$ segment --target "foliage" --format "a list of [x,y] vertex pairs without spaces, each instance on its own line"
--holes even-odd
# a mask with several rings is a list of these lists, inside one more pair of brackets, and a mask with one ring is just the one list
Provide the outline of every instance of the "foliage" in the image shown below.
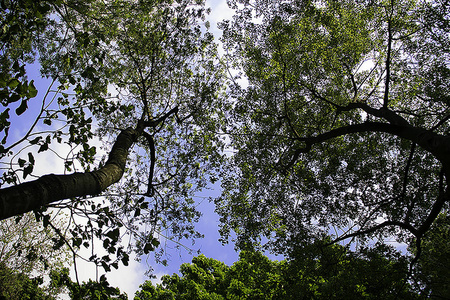
[[329,247],[317,244],[312,246],[305,252],[297,253],[297,257],[291,260],[277,261],[272,261],[259,252],[245,251],[240,252],[240,259],[231,266],[227,266],[221,262],[201,255],[193,259],[191,264],[184,263],[180,268],[181,277],[177,274],[162,276],[162,283],[155,286],[148,280],[136,294],[135,300],[166,299],[399,299],[418,299],[417,295],[410,291],[410,286],[406,283],[407,263],[399,254],[385,246],[372,249],[366,249],[362,256],[357,256],[353,253],[346,251],[344,247],[336,245]]
[[[14,142],[6,133],[1,151],[3,171],[1,184],[17,186],[3,188],[0,192],[3,218],[34,209],[45,227],[55,227],[44,208],[51,207],[67,210],[69,219],[65,227],[57,228],[59,235],[56,245],[68,244],[74,252],[81,247],[90,247],[94,239],[100,239],[106,252],[104,256],[94,255],[89,259],[107,271],[121,264],[128,265],[129,251],[134,250],[145,255],[159,247],[161,239],[169,240],[194,239],[201,236],[193,226],[199,215],[191,195],[215,179],[214,171],[220,167],[223,142],[213,131],[221,125],[222,112],[219,99],[222,71],[216,60],[216,48],[211,34],[206,31],[204,1],[192,0],[126,1],[40,1],[35,6],[33,1],[1,1],[7,15],[3,21],[7,29],[24,18],[39,21],[39,26],[26,22],[20,25],[27,34],[26,45],[12,45],[13,33],[2,36],[3,57],[14,64],[18,57],[28,57],[27,63],[38,58],[42,77],[50,79],[51,83],[37,98],[34,90],[22,97],[33,102],[35,108],[16,111],[16,117],[7,113],[14,105],[14,101],[1,102],[5,110],[1,117],[4,133],[21,123],[21,118],[32,119],[28,130]],[[55,154],[53,160],[59,159],[66,175],[47,175],[25,184],[32,177],[38,177],[37,166],[51,153]],[[10,94],[19,90],[17,82],[24,84],[27,71],[24,67],[20,73],[7,69],[4,73],[17,79],[4,90]],[[127,245],[119,243],[128,234],[131,242]]]
[[16,101],[21,103],[16,107],[15,112],[18,115],[23,114],[28,107],[28,101],[37,95],[37,91],[35,86],[33,80],[29,81],[26,75],[26,65],[35,61],[34,51],[35,43],[42,35],[45,29],[51,21],[48,16],[51,8],[49,4],[45,1],[20,1],[8,0],[6,1],[1,1],[0,5],[2,12],[0,16],[0,24],[2,31],[0,34],[0,100],[3,107],[7,107],[0,114],[0,133],[4,136],[0,142],[0,154],[4,154],[11,122],[9,121],[10,117],[10,107],[15,105]]
[[[450,247],[449,243],[450,239],[450,219],[448,213],[443,213],[437,218],[429,232],[425,236],[420,248],[420,255],[417,263],[416,274],[413,278],[422,290],[422,293],[432,299],[447,299],[450,294]],[[412,252],[417,253],[418,249],[414,243],[412,246]]]
[[[63,247],[59,249],[54,249],[54,240],[60,238],[49,228],[45,228],[39,223],[35,221],[34,215],[30,214],[25,214],[19,218],[0,221],[0,261],[4,263],[11,269],[28,274],[33,271],[42,274],[49,268],[59,268],[70,262],[70,256],[67,248]],[[64,222],[64,218],[59,217],[61,220],[55,221],[56,226],[61,226]]]
[[7,267],[4,262],[0,262],[0,299],[17,300],[53,300],[57,298],[47,294],[40,286],[42,283],[42,278],[39,277],[35,278],[31,278],[26,274],[13,270]]
[[[448,18],[450,5],[445,1],[306,1],[234,0],[229,2],[236,13],[233,19],[221,24],[229,67],[241,72],[229,81],[233,107],[228,120],[231,147],[235,150],[222,181],[223,195],[215,200],[222,223],[221,231],[226,241],[232,229],[237,235],[237,244],[241,248],[268,240],[265,246],[277,252],[287,253],[293,248],[307,245],[333,230],[335,242],[356,237],[363,243],[374,238],[382,241],[388,237],[403,241],[413,238],[421,239],[441,210],[448,208],[450,193],[448,186],[450,175],[449,155],[449,85]],[[245,80],[248,84],[244,87],[239,83]]]
[[51,273],[51,279],[53,285],[59,288],[67,288],[69,291],[69,295],[72,300],[79,300],[83,299],[96,300],[105,300],[120,299],[124,300],[128,299],[126,294],[122,294],[118,288],[110,287],[107,281],[105,276],[101,276],[100,280],[97,282],[90,280],[81,284],[72,281],[69,276],[69,270],[66,268],[60,270],[56,270]]
[[[71,256],[68,248],[61,245],[57,248],[54,241],[60,238],[51,228],[44,228],[40,223],[36,221],[33,214],[29,213],[15,219],[11,218],[0,222],[0,263],[5,274],[11,274],[12,278],[19,280],[24,280],[24,284],[35,284],[37,279],[29,281],[27,276],[37,276],[43,278],[49,275],[51,271],[71,264]],[[53,289],[49,286],[40,284],[40,288],[50,295],[56,295],[61,291]],[[62,226],[65,221],[64,217],[58,216],[54,222],[56,226]]]
[[[446,1],[382,0],[352,1],[315,1],[229,0],[229,4],[237,11],[232,20],[222,23],[228,66],[241,72],[229,81],[226,100],[223,94],[224,72],[205,18],[206,11],[202,0],[110,1],[93,0],[25,1],[4,0],[2,6],[0,42],[1,51],[0,96],[4,109],[0,116],[1,148],[0,215],[5,218],[33,210],[45,228],[56,228],[55,248],[65,244],[74,252],[81,247],[91,247],[94,239],[101,239],[106,255],[94,254],[89,259],[106,271],[128,264],[130,250],[144,255],[157,249],[165,250],[160,241],[194,239],[202,236],[193,226],[199,216],[192,194],[220,178],[224,192],[216,201],[217,211],[221,216],[223,238],[228,238],[232,229],[237,235],[237,246],[244,250],[268,239],[266,246],[273,251],[292,255],[335,229],[333,242],[359,237],[361,256],[368,255],[364,242],[393,236],[399,241],[414,239],[422,241],[436,218],[450,203],[449,75],[449,5]],[[60,160],[64,175],[47,174],[39,177],[37,165],[50,153]],[[52,81],[47,89],[37,89],[25,65],[38,61],[41,68],[39,77]],[[65,227],[57,228],[47,211],[48,207],[67,210],[70,218]],[[258,288],[248,290],[238,281],[230,281],[231,293],[266,294]],[[14,142],[9,134],[14,128],[13,123],[30,125]],[[226,145],[235,151],[225,166],[223,151]],[[339,281],[356,280],[336,275]],[[367,293],[362,282],[359,294]],[[238,79],[244,79],[248,84],[240,86]],[[330,293],[321,284],[321,293]],[[120,244],[129,237],[129,245]],[[396,285],[393,290],[405,292]]]

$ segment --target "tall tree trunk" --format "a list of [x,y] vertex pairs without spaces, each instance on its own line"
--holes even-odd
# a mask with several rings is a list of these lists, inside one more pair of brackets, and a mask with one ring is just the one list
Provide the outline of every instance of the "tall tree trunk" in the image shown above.
[[136,129],[130,128],[123,130],[118,136],[110,152],[108,160],[104,166],[93,172],[77,173],[66,175],[57,175],[53,174],[45,175],[36,180],[29,182],[6,188],[0,190],[0,220],[28,212],[57,201],[79,196],[98,195],[109,186],[120,180],[124,172],[125,166],[130,148],[142,132],[142,126],[138,126]]

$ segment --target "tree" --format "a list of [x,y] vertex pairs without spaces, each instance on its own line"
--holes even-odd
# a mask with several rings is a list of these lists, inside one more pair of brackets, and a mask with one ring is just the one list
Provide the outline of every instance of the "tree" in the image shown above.
[[[236,14],[232,20],[222,23],[224,43],[228,53],[229,66],[242,72],[231,80],[230,92],[234,101],[228,129],[234,154],[227,169],[234,173],[223,177],[223,195],[215,201],[222,219],[222,233],[225,238],[234,230],[240,247],[261,241],[261,236],[268,238],[267,246],[275,251],[285,253],[333,231],[335,242],[358,237],[361,242],[376,238],[381,241],[392,236],[399,241],[406,241],[410,238],[421,240],[439,213],[449,207],[450,150],[449,123],[449,35],[448,18],[450,6],[446,1],[236,1],[229,1]],[[247,80],[248,86],[239,86],[239,78]]]
[[[214,180],[214,169],[220,165],[222,142],[213,132],[222,116],[217,99],[222,75],[215,59],[216,50],[211,33],[206,32],[204,1],[197,0],[121,1],[2,1],[2,57],[3,61],[0,82],[3,110],[0,131],[5,134],[0,150],[4,168],[2,183],[11,185],[0,190],[0,218],[4,219],[33,210],[46,227],[54,227],[44,208],[68,209],[69,221],[66,228],[54,228],[60,237],[57,244],[66,243],[74,251],[82,245],[88,247],[94,238],[100,238],[107,253],[102,257],[94,255],[89,259],[108,271],[112,267],[117,268],[119,263],[128,264],[128,250],[133,249],[146,254],[155,249],[163,232],[166,239],[194,238],[200,236],[193,224],[199,216],[191,196],[195,191],[204,187],[209,180]],[[35,166],[41,160],[35,155],[53,152],[70,174],[36,176]],[[37,58],[41,67],[41,75],[53,82],[39,99],[35,85],[29,81],[26,66]],[[40,106],[27,132],[15,142],[8,134],[15,123],[29,112],[28,103]],[[98,149],[94,144],[94,137],[110,149],[102,159],[96,156]],[[118,242],[126,234],[132,235],[127,249]],[[67,156],[53,149],[61,145],[68,146]],[[21,182],[31,177],[39,177],[34,181]],[[10,114],[15,107],[15,117]]]
[[107,281],[105,276],[103,275],[98,282],[90,280],[81,284],[72,281],[69,275],[69,270],[65,268],[58,271],[54,270],[51,274],[51,280],[53,285],[59,288],[68,288],[70,298],[74,300],[85,299],[108,300],[114,299],[118,299],[127,300],[127,295],[120,292],[118,288],[111,287]]
[[166,299],[381,299],[417,299],[418,295],[411,291],[409,285],[405,283],[407,271],[407,261],[392,250],[381,246],[376,249],[368,249],[364,256],[359,257],[337,245],[325,248],[316,244],[294,260],[272,261],[259,252],[245,251],[240,252],[240,259],[231,266],[227,266],[221,262],[202,256],[194,257],[191,264],[183,264],[180,268],[181,277],[176,274],[163,276],[162,283],[155,286],[149,281],[145,282],[136,294],[135,300]]
[[[15,288],[16,284],[27,286],[32,285],[37,287],[49,296],[55,296],[61,292],[47,284],[43,285],[43,279],[49,276],[52,271],[57,270],[65,266],[71,265],[71,258],[73,258],[68,248],[54,242],[60,239],[51,228],[44,228],[38,221],[37,223],[33,214],[27,213],[22,216],[18,219],[11,218],[0,222],[0,261],[2,276],[2,282],[0,286],[4,286],[3,295],[12,293],[19,296],[25,292],[20,288]],[[63,217],[59,216],[57,221],[53,221],[57,227],[61,227],[65,220]],[[11,294],[8,299],[14,298]],[[26,299],[20,297],[16,299]]]
[[449,246],[450,236],[450,219],[448,214],[440,214],[433,224],[429,232],[425,235],[419,250],[415,244],[410,245],[414,254],[420,251],[420,259],[419,259],[414,278],[417,284],[421,288],[423,294],[432,299],[448,299],[450,292],[450,258],[450,250]]
[[13,270],[7,267],[4,262],[0,262],[0,299],[17,300],[27,299],[38,300],[52,300],[57,299],[51,295],[47,294],[46,291],[39,286],[42,282],[42,278],[31,278],[26,274]]

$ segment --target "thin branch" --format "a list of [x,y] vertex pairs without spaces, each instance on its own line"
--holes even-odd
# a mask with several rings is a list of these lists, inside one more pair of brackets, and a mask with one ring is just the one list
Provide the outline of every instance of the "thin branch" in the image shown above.
[[150,150],[150,165],[148,183],[147,191],[146,195],[150,197],[154,195],[154,189],[152,181],[153,181],[154,173],[154,169],[156,157],[155,145],[153,136],[144,131],[143,130],[143,135],[146,139],[148,143]]
[[[62,234],[60,230],[53,225],[51,221],[48,221],[48,223],[57,234],[64,242],[70,250],[72,252],[73,258],[74,267],[75,275],[76,280],[79,285],[78,271],[77,270],[76,257],[78,256],[76,252],[67,240],[65,236]],[[43,217],[42,213],[41,216],[42,217]]]
[[383,108],[387,108],[388,107],[389,93],[389,89],[391,70],[390,72],[391,58],[392,37],[392,31],[391,20],[389,17],[388,24],[388,45],[386,63],[386,72],[385,85],[385,89],[383,103]]
[[416,240],[416,250],[417,250],[416,254],[412,260],[410,264],[410,266],[407,278],[409,278],[412,274],[413,266],[416,264],[420,257],[422,252],[421,242],[421,238],[419,236]]
[[433,131],[436,130],[438,128],[446,122],[446,121],[450,119],[450,115],[448,115],[440,121],[434,126],[429,130]]
[[353,73],[352,73],[350,68],[347,64],[343,62],[343,66],[345,67],[349,74],[352,84],[354,92],[353,100],[355,101],[357,99],[358,89],[356,85],[355,79]]
[[346,239],[368,234],[373,233],[383,228],[393,226],[397,226],[410,232],[414,235],[417,236],[419,231],[410,224],[396,221],[386,221],[382,223],[370,228],[363,230],[359,230],[353,233],[347,234],[339,237],[333,241],[328,244],[333,244],[337,243]]
[[[411,148],[409,156],[406,164],[404,178],[403,182],[402,191],[400,195],[400,198],[404,198],[406,194],[407,185],[408,179],[408,175],[409,171],[416,147],[416,143],[412,142]],[[405,222],[409,222],[410,215],[413,208],[413,203],[409,203],[408,206],[408,210],[405,218]]]

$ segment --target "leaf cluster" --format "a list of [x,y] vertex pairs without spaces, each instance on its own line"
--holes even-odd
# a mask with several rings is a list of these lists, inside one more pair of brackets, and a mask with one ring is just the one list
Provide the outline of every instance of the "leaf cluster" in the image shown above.
[[135,299],[143,300],[158,299],[311,299],[380,299],[395,299],[399,296],[403,299],[420,299],[405,282],[406,269],[407,265],[392,249],[380,247],[371,250],[367,249],[360,257],[348,252],[341,246],[325,247],[316,244],[310,246],[307,252],[298,253],[291,260],[272,261],[260,252],[246,251],[241,251],[239,260],[230,266],[202,255],[194,258],[190,264],[186,263],[180,267],[180,274],[166,275],[162,277],[162,283],[155,286],[149,281],[143,284],[140,291],[136,293]]

